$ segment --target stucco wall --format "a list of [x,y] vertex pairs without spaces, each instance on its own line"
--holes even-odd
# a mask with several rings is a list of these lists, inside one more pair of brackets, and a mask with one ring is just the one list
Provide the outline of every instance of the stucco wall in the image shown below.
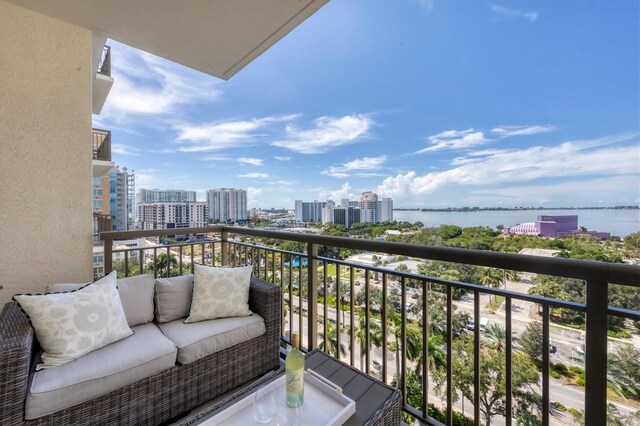
[[14,293],[43,291],[50,282],[83,282],[91,279],[92,229],[91,102],[91,32],[35,13],[0,0],[0,286],[0,301],[3,305]]

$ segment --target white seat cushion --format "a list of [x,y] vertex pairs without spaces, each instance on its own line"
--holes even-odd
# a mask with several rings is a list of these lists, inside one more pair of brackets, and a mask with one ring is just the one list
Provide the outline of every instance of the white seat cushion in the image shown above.
[[124,339],[104,347],[63,365],[35,372],[32,376],[26,401],[25,414],[27,420],[38,418],[92,399],[138,381],[174,366],[177,352],[174,344],[166,338],[155,324],[151,323],[133,327],[134,334]]
[[169,339],[174,342],[178,349],[177,362],[181,364],[188,364],[208,355],[252,339],[265,333],[264,319],[255,313],[249,316],[242,317],[222,318],[187,324],[181,319],[158,325]]

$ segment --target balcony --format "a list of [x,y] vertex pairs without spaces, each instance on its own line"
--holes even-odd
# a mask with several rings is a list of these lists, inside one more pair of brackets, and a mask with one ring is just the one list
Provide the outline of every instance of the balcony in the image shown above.
[[95,75],[93,87],[92,106],[92,114],[100,114],[112,87],[114,80],[111,74],[111,50],[110,46],[104,46],[96,74]]
[[92,145],[93,159],[92,163],[93,167],[93,177],[98,178],[103,176],[109,172],[115,165],[115,163],[111,161],[111,131],[99,129],[92,129]]
[[[477,424],[488,421],[510,425],[523,411],[523,392],[532,397],[525,410],[538,415],[543,424],[549,424],[551,416],[558,413],[559,386],[551,378],[552,366],[557,328],[551,322],[553,310],[564,310],[585,320],[585,340],[577,361],[584,366],[584,393],[576,389],[588,424],[605,424],[607,419],[608,363],[608,321],[612,319],[640,321],[640,311],[608,306],[609,285],[640,287],[640,270],[638,266],[463,249],[261,230],[240,227],[215,226],[182,230],[186,235],[206,234],[206,240],[141,249],[112,249],[117,240],[171,235],[176,230],[158,230],[103,233],[106,272],[116,269],[121,277],[148,272],[160,277],[191,273],[195,262],[212,266],[253,264],[255,275],[283,287],[281,353],[286,352],[291,331],[299,331],[305,351],[319,348],[402,390],[405,414],[428,424]],[[478,267],[525,273],[550,275],[583,281],[586,295],[584,304],[481,285],[390,269],[382,266],[358,264],[330,257],[331,248],[349,249]],[[522,378],[523,350],[513,334],[524,326],[518,309],[524,303],[537,304],[540,332],[538,346],[540,359],[526,387]],[[504,298],[504,309],[491,315],[491,321],[502,325],[503,334],[488,347],[487,322],[481,299]],[[279,245],[289,242],[296,250],[285,250]],[[492,363],[499,366],[488,373]]]
[[93,213],[93,238],[94,242],[100,241],[99,234],[103,232],[111,231],[113,229],[112,224],[112,218],[110,215],[106,215],[97,213]]

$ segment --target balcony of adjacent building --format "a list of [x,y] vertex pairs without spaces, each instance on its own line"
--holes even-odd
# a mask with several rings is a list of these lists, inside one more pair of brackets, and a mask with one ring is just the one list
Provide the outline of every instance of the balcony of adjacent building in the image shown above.
[[[193,274],[195,264],[214,266],[253,265],[253,275],[280,286],[283,292],[281,335],[282,355],[289,349],[291,332],[299,332],[305,352],[318,348],[363,372],[402,390],[405,417],[430,424],[514,424],[522,418],[523,400],[528,397],[528,407],[542,425],[567,421],[570,415],[559,411],[559,406],[585,413],[586,419],[604,418],[609,397],[614,393],[616,374],[612,359],[631,344],[608,338],[608,324],[640,321],[640,311],[608,305],[609,293],[619,286],[640,287],[639,266],[464,249],[265,230],[234,226],[180,229],[185,236],[207,235],[205,239],[190,239],[147,248],[126,249],[116,243],[129,238],[171,237],[175,230],[158,230],[103,233],[105,274],[116,269],[120,278],[145,273],[160,277]],[[518,286],[507,288],[506,281],[529,281],[535,276],[574,280],[582,284],[585,297],[581,303],[522,292]],[[372,262],[340,258],[336,254],[342,249],[368,253],[373,260],[402,256],[417,263],[447,265],[447,274],[413,272]],[[472,268],[494,272],[502,278],[493,285],[461,278],[447,278],[451,270],[468,271]],[[533,363],[519,338],[535,327],[539,358]],[[558,367],[564,365],[582,376],[582,386],[570,386],[557,379]],[[585,322],[583,328],[573,329],[557,325],[558,312]]]
[[107,130],[97,129],[93,128],[92,131],[92,149],[93,157],[92,155],[93,177],[97,178],[101,177],[108,173],[116,165],[111,159],[111,131]]
[[111,50],[110,46],[105,45],[102,50],[96,74],[93,83],[92,110],[92,114],[100,114],[112,87],[114,80],[111,74]]

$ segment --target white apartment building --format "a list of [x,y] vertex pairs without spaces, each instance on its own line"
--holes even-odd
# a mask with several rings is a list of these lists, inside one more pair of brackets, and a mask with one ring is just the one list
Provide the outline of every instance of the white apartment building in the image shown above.
[[208,207],[208,218],[214,221],[222,222],[237,221],[243,221],[248,220],[247,195],[247,191],[242,189],[230,188],[209,189],[206,194],[206,203]]
[[144,230],[163,229],[185,228],[190,227],[204,227],[207,223],[208,212],[207,203],[203,202],[166,202],[162,203],[141,203],[137,205],[137,216],[136,229]]
[[378,195],[370,191],[362,193],[359,200],[358,205],[360,212],[360,222],[367,223],[375,223],[379,222],[378,215]]
[[140,189],[137,194],[137,203],[171,202],[196,202],[196,191],[176,190],[171,189],[167,190],[155,189]]
[[380,222],[393,221],[393,200],[390,198],[383,198],[378,201],[378,221]]

